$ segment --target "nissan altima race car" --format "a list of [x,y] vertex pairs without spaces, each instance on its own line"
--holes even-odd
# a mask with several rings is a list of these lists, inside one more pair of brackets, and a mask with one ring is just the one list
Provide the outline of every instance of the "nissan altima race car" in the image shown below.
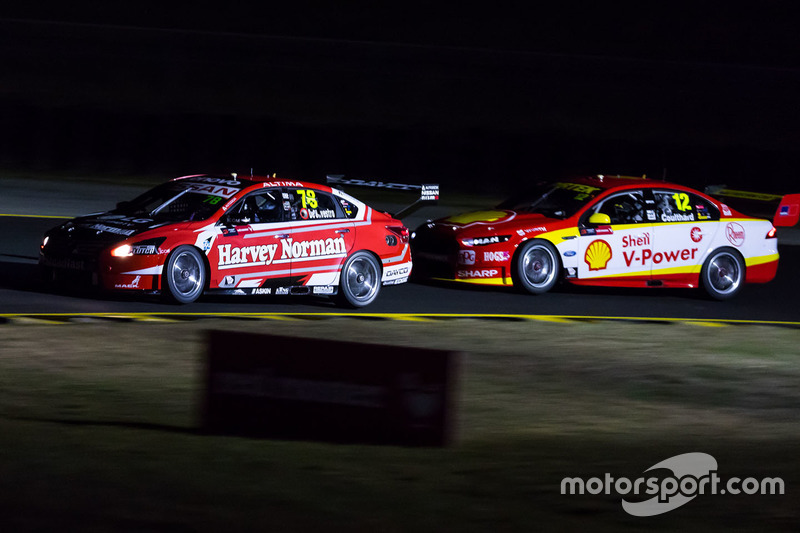
[[[735,295],[745,283],[765,283],[775,278],[778,262],[776,231],[771,221],[749,217],[700,192],[680,185],[646,179],[599,175],[541,184],[489,210],[459,214],[423,224],[412,234],[411,243],[416,275],[475,284],[516,286],[536,295],[548,291],[561,279],[574,284],[625,287],[702,287],[715,299],[726,299]],[[789,206],[782,205],[777,212],[786,212]]]
[[103,289],[161,293],[180,303],[191,303],[206,291],[229,294],[308,294],[332,296],[345,306],[362,307],[375,300],[382,285],[406,283],[412,268],[408,229],[400,221],[369,206],[338,189],[312,183],[252,177],[197,175],[178,178],[153,188],[133,200],[122,202],[113,211],[79,217],[46,232],[40,249],[40,265],[56,283],[65,272],[84,272]]

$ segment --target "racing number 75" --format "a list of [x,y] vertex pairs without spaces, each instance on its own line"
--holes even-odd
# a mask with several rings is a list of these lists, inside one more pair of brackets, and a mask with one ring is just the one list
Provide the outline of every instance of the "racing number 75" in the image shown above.
[[315,195],[315,191],[311,190],[305,190],[301,189],[297,191],[301,195],[302,205],[303,208],[309,208],[316,209],[318,206],[318,201]]
[[690,210],[690,199],[687,193],[675,193],[672,197],[675,201],[677,209],[681,211],[686,211]]

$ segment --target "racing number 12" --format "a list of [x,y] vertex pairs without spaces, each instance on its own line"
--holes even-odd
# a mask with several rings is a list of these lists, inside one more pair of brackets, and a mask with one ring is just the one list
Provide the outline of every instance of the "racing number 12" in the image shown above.
[[675,193],[672,197],[675,201],[677,209],[681,211],[686,211],[690,210],[690,200],[688,194],[684,193]]
[[312,190],[305,190],[301,189],[297,191],[302,196],[302,207],[316,209],[318,206],[318,201],[315,196],[315,192]]

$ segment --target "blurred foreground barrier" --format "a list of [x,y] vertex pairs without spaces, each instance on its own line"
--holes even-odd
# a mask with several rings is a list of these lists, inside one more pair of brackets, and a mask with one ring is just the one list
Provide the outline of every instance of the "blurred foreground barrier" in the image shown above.
[[214,330],[209,332],[205,401],[203,409],[203,428],[211,433],[285,439],[305,439],[337,442],[433,446],[444,446],[453,442],[453,432],[457,355],[449,351]]

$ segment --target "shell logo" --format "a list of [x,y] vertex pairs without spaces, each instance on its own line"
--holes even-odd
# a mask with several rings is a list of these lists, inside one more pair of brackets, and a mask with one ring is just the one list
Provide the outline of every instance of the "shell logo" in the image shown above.
[[606,269],[608,263],[612,257],[612,251],[610,246],[606,241],[599,239],[590,243],[585,252],[584,260],[589,267],[589,271],[594,271]]
[[468,224],[476,222],[493,222],[501,219],[507,216],[507,213],[503,211],[475,211],[477,212],[472,212],[455,215],[448,218],[446,221],[457,224]]

